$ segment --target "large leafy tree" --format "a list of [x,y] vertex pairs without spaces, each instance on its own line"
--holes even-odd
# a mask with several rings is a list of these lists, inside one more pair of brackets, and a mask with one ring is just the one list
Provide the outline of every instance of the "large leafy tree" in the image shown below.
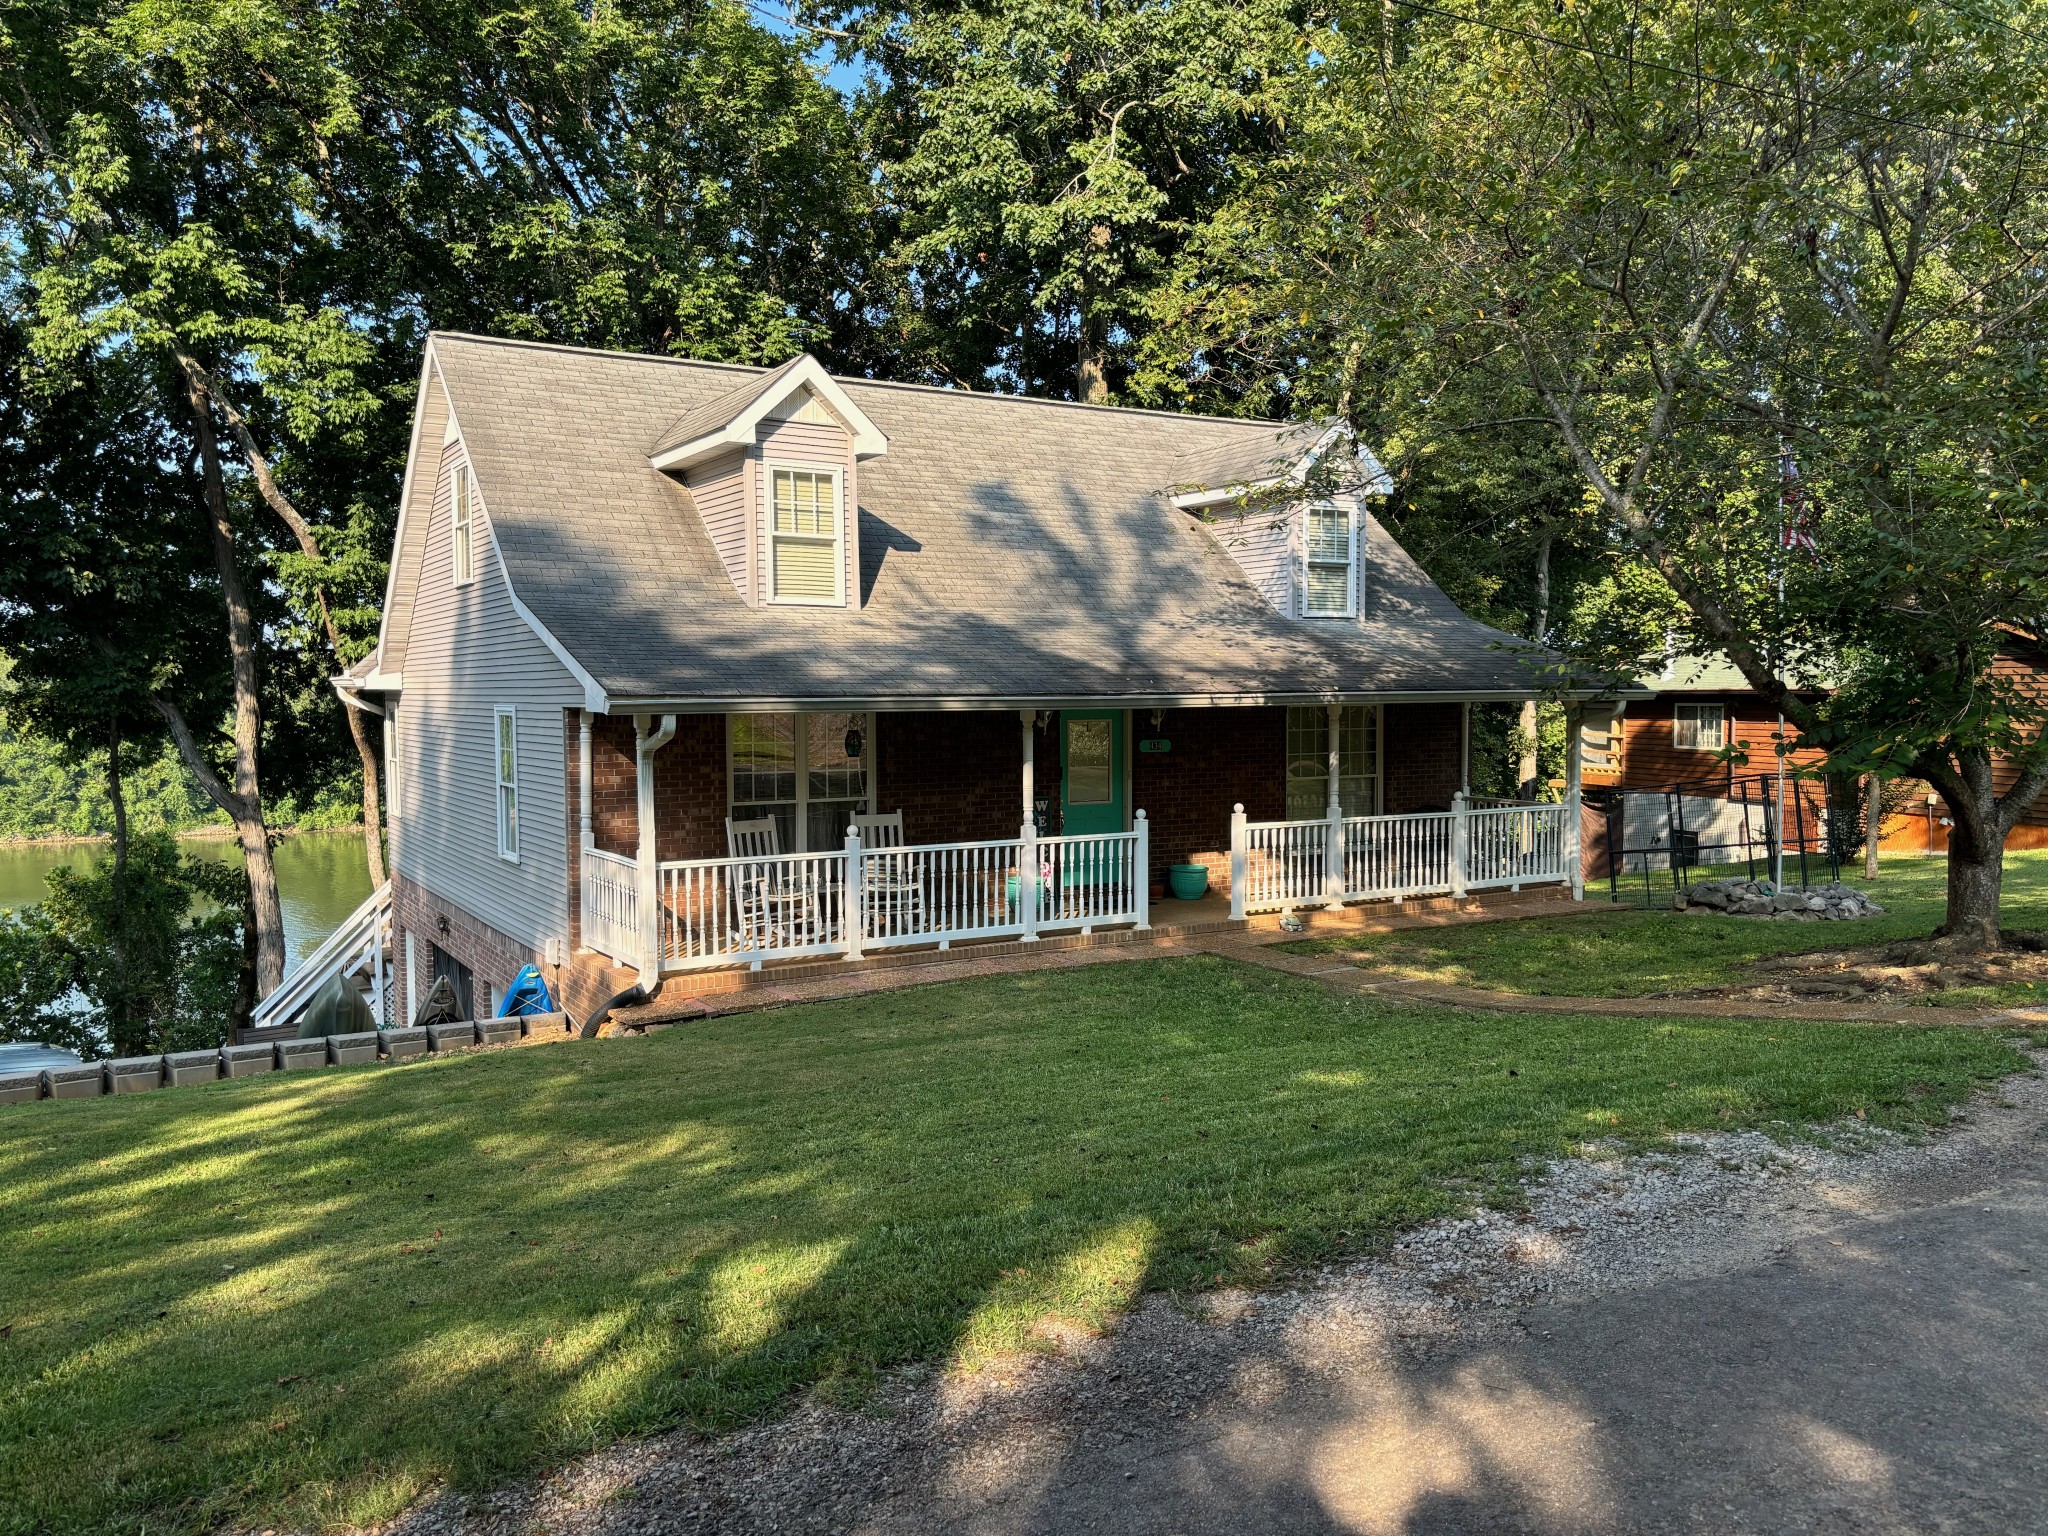
[[[1929,779],[1954,809],[1947,932],[1968,945],[1997,943],[2001,848],[2018,815],[2048,784],[2048,705],[1993,664],[2014,630],[2038,634],[2048,602],[2048,524],[2040,501],[2048,412],[2042,373],[2048,162],[2028,141],[2048,87],[2037,7],[1999,0],[1964,9],[1854,0],[1818,12],[1738,2],[1655,13],[1597,1],[1497,6],[1474,18],[1415,3],[1365,18],[1326,59],[1291,153],[1213,227],[1170,298],[1174,323],[1213,368],[1242,374],[1280,365],[1334,393],[1381,380],[1378,404],[1418,437],[1535,421],[1555,437],[1617,558],[1642,563],[1678,602],[1698,642],[1721,649],[1841,769],[1876,766]],[[1789,689],[1790,656],[1831,657],[1846,686],[1818,703]],[[2016,770],[2002,794],[1993,779],[2000,756]]]
[[1279,127],[1263,106],[1275,83],[1305,59],[1314,13],[1286,0],[1009,0],[814,0],[805,11],[865,61],[873,81],[862,102],[862,120],[892,221],[888,274],[898,286],[885,323],[905,368],[944,382],[1098,400],[1122,389],[1150,320],[1149,297],[1192,229],[1220,203],[1246,158],[1278,143]]

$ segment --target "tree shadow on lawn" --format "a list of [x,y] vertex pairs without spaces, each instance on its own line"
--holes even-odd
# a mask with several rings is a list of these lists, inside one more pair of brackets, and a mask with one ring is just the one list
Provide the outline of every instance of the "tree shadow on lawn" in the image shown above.
[[1775,1044],[1755,1026],[1390,1010],[1263,970],[1202,957],[1000,978],[725,1019],[659,1035],[171,1091],[124,1100],[24,1106],[0,1119],[0,1383],[0,1531],[205,1527],[236,1518],[363,1522],[387,1517],[436,1482],[480,1489],[549,1461],[669,1424],[727,1427],[808,1388],[856,1395],[877,1370],[918,1358],[973,1363],[1109,1323],[1143,1289],[1257,1281],[1289,1263],[1374,1246],[1393,1232],[1511,1186],[1522,1162],[1588,1137],[1846,1114],[1924,1120],[2021,1059],[1981,1033],[1807,1027]]

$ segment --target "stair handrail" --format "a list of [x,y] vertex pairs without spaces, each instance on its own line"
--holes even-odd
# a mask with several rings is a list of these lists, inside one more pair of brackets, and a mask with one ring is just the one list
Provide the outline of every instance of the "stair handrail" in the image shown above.
[[333,974],[358,958],[365,944],[388,918],[391,904],[391,887],[388,880],[373,891],[275,990],[258,1003],[251,1016],[251,1027],[267,1027],[304,1005]]

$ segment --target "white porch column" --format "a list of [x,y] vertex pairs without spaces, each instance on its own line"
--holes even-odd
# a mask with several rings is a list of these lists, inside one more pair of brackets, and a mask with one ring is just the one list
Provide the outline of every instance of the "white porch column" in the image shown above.
[[1041,862],[1037,846],[1037,828],[1028,812],[1020,824],[1019,843],[1018,887],[1019,921],[1022,929],[1020,942],[1031,943],[1038,942],[1039,934]]
[[1582,755],[1583,707],[1571,704],[1566,711],[1567,756],[1566,761],[1565,828],[1566,860],[1573,900],[1583,900],[1582,817]]
[[1021,817],[1024,822],[1035,823],[1035,725],[1037,710],[1020,710],[1022,738],[1021,743],[1021,792],[1022,796]]
[[658,981],[662,957],[658,879],[657,836],[653,765],[656,753],[676,735],[677,716],[664,715],[658,727],[649,731],[655,716],[636,716],[637,864],[639,877],[638,906],[640,933],[639,971],[650,988]]
[[593,791],[591,782],[593,753],[591,715],[588,709],[580,712],[578,748],[579,752],[579,838],[581,848],[587,852],[594,846],[593,819]]
[[1341,704],[1332,701],[1327,707],[1327,789],[1326,812],[1327,824],[1324,869],[1323,895],[1326,905],[1336,907],[1342,904],[1345,885],[1343,851],[1343,833],[1340,788],[1340,752]]
[[1233,920],[1242,920],[1247,916],[1248,844],[1247,817],[1243,803],[1235,803],[1231,818],[1230,880],[1230,915]]
[[1471,790],[1470,776],[1472,735],[1472,703],[1466,700],[1461,707],[1460,772],[1460,792],[1469,797]]
[[1453,812],[1451,862],[1451,894],[1453,898],[1462,900],[1467,894],[1470,858],[1470,828],[1469,805],[1466,793],[1463,789],[1454,794],[1452,808]]

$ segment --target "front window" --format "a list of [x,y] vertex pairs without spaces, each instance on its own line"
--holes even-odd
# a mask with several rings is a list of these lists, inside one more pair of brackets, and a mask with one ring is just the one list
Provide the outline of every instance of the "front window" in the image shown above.
[[497,801],[497,818],[500,856],[516,862],[519,854],[516,722],[515,712],[510,708],[500,708],[495,712]]
[[843,529],[837,473],[777,468],[771,471],[772,499],[769,539],[770,600],[777,602],[834,605],[844,603]]
[[1309,617],[1344,617],[1352,615],[1354,541],[1350,509],[1332,504],[1313,504],[1307,510],[1305,549],[1304,614]]
[[472,492],[470,474],[466,464],[458,464],[453,472],[452,554],[453,581],[459,585],[474,580],[474,552]]
[[1679,703],[1675,706],[1674,723],[1674,747],[1682,749],[1718,752],[1725,747],[1725,707],[1720,704]]
[[842,847],[853,815],[871,809],[872,718],[865,713],[821,712],[730,716],[730,808],[734,821],[772,815],[777,822],[781,846],[787,852],[820,852]]
[[[1287,723],[1286,812],[1288,820],[1318,820],[1326,815],[1328,796],[1329,711],[1325,706],[1290,706]],[[1339,726],[1339,804],[1345,817],[1377,814],[1377,707],[1368,705],[1342,707]]]

